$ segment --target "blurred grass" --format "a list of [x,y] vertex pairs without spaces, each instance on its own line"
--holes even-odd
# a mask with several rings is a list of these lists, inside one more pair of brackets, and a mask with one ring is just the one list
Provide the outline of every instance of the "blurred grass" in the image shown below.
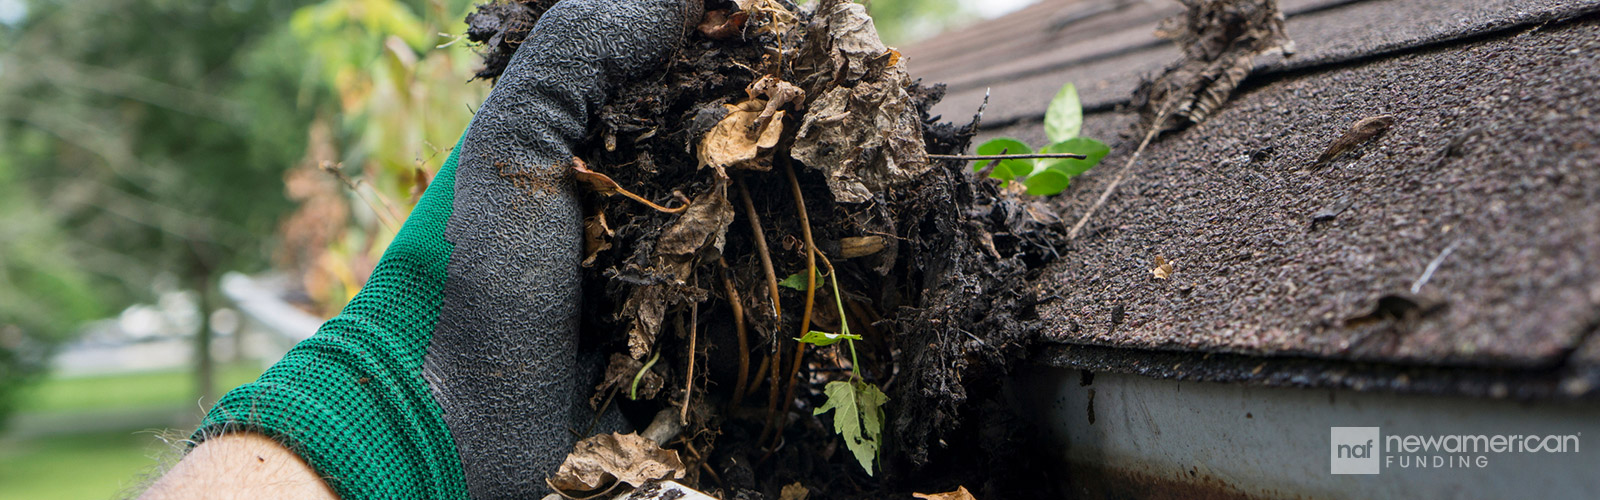
[[57,499],[112,498],[145,480],[143,474],[154,470],[158,462],[156,457],[171,453],[172,448],[148,432],[110,432],[102,433],[58,435],[8,442],[0,447],[0,499]]
[[[62,378],[52,377],[24,391],[18,407],[19,411],[25,413],[86,412],[184,406],[197,408],[192,373],[187,371],[159,371],[116,375]],[[263,371],[258,363],[220,365],[216,375],[217,391],[219,395],[232,388],[255,379]]]
[[[183,415],[197,416],[201,411],[195,401],[192,373],[185,371],[160,371],[129,374],[46,379],[26,392],[8,434],[0,437],[0,499],[111,498],[143,484],[146,476],[175,454],[174,447],[158,438],[159,432],[182,439],[194,422],[181,421]],[[254,379],[262,370],[258,363],[220,365],[217,374],[218,394]],[[81,432],[61,432],[79,425],[93,430]]]

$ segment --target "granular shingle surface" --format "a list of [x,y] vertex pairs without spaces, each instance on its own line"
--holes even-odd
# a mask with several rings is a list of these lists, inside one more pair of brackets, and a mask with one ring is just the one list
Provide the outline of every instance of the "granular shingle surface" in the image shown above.
[[[1600,344],[1585,341],[1600,323],[1600,83],[1600,2],[1367,0],[1284,5],[1300,54],[1293,59],[1264,58],[1236,97],[1209,121],[1153,142],[1129,177],[1055,266],[1036,282],[1043,295],[1059,297],[1040,306],[1048,337],[1063,344],[1429,365],[1531,369],[1600,362]],[[1108,107],[1126,100],[1140,76],[1160,69],[1178,56],[1174,47],[1101,32],[1099,38],[1129,45],[1075,65],[1017,70],[1032,76],[963,76],[968,82],[995,81],[985,136],[1007,135],[1042,143],[1039,114],[1060,83],[1076,81],[1093,111],[1086,120],[1085,134],[1114,144],[1114,153],[1055,200],[1064,219],[1075,222],[1122,167],[1136,142],[1126,133],[1133,117]],[[1396,118],[1390,131],[1325,165],[1313,165],[1317,156],[1359,119],[1383,115]],[[984,90],[957,86],[939,112],[967,117]],[[1122,29],[1149,33],[1162,10],[1140,4],[1117,12],[1146,24]],[[1176,264],[1171,280],[1155,279],[1150,272],[1158,255]],[[916,71],[918,58],[960,49],[948,46],[905,50]],[[1023,14],[1046,19],[1044,12],[1086,3],[1048,2]],[[961,67],[948,64],[923,78],[937,82]],[[1414,295],[1411,290],[1435,260],[1433,273]],[[980,26],[959,36],[971,37],[1002,28]]]

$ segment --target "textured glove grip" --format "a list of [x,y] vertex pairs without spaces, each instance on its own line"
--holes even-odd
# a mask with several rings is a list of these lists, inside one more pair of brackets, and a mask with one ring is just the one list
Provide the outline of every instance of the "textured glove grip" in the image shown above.
[[571,145],[585,137],[589,121],[614,85],[657,68],[682,42],[686,29],[698,16],[698,0],[565,0],[547,11],[518,50],[464,137],[456,180],[454,208],[444,236],[453,245],[439,318],[423,371],[458,449],[469,492],[476,498],[524,497],[545,488],[543,482],[574,444],[567,428],[574,393],[582,390],[575,372],[580,287],[581,215],[570,172]]

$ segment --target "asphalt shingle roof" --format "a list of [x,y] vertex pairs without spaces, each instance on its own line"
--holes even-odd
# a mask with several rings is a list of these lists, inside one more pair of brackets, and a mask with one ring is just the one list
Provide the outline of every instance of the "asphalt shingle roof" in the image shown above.
[[[1600,279],[1600,38],[1600,1],[1481,1],[1369,0],[1281,2],[1299,53],[1292,58],[1266,57],[1229,104],[1207,122],[1153,142],[1130,176],[1038,286],[1058,298],[1040,306],[1049,338],[1065,345],[1141,350],[1504,370],[1559,371],[1566,394],[1592,394],[1600,359]],[[989,87],[992,95],[983,136],[1007,135],[1042,143],[1042,110],[1061,83],[1077,82],[1089,112],[1084,135],[1108,140],[1115,152],[1056,200],[1062,218],[1074,223],[1122,167],[1133,148],[1132,115],[1120,110],[1141,77],[1153,75],[1179,56],[1176,48],[1150,34],[1159,18],[1177,11],[1174,2],[1048,1],[995,21],[903,50],[915,76],[951,83],[951,96],[935,110],[949,117],[969,117]],[[1386,134],[1324,166],[1314,159],[1356,121],[1391,114],[1396,122]],[[1157,255],[1176,263],[1172,279],[1158,280],[1149,272]],[[1377,304],[1410,306],[1400,296],[1422,307],[1392,315],[1372,315]],[[1415,294],[1410,290],[1435,260],[1434,272]]]

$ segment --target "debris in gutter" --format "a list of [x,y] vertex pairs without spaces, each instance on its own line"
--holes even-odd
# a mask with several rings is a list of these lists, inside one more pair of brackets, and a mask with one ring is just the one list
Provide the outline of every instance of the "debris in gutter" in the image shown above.
[[1344,328],[1357,328],[1389,321],[1413,321],[1443,310],[1447,304],[1443,300],[1402,293],[1389,293],[1379,297],[1365,313],[1344,320],[1343,324]]
[[1330,222],[1349,209],[1354,204],[1348,196],[1342,196],[1326,206],[1311,217],[1309,230],[1313,231],[1317,229],[1318,225]]
[[1154,80],[1144,82],[1135,92],[1133,103],[1142,113],[1141,126],[1157,130],[1175,130],[1189,124],[1201,123],[1223,105],[1251,71],[1256,57],[1274,52],[1289,56],[1294,53],[1294,45],[1284,30],[1284,17],[1275,0],[1181,0],[1186,8],[1183,14],[1163,20],[1156,33],[1159,37],[1175,41],[1183,48],[1183,57]]
[[1155,257],[1155,267],[1150,271],[1155,279],[1164,280],[1169,279],[1173,271],[1173,264],[1159,255]]
[[1395,117],[1391,115],[1381,115],[1362,119],[1356,122],[1351,128],[1333,143],[1318,157],[1312,166],[1321,166],[1341,155],[1379,136],[1388,130],[1394,123]]
[[1183,14],[1163,20],[1156,35],[1177,42],[1183,50],[1183,57],[1154,80],[1144,81],[1135,91],[1131,101],[1142,117],[1134,127],[1143,132],[1143,139],[1118,174],[1068,233],[1068,239],[1076,239],[1092,217],[1127,177],[1134,173],[1137,160],[1149,143],[1163,132],[1202,122],[1224,104],[1252,69],[1255,57],[1276,52],[1291,56],[1295,46],[1284,31],[1284,18],[1275,0],[1181,0],[1186,8]]

